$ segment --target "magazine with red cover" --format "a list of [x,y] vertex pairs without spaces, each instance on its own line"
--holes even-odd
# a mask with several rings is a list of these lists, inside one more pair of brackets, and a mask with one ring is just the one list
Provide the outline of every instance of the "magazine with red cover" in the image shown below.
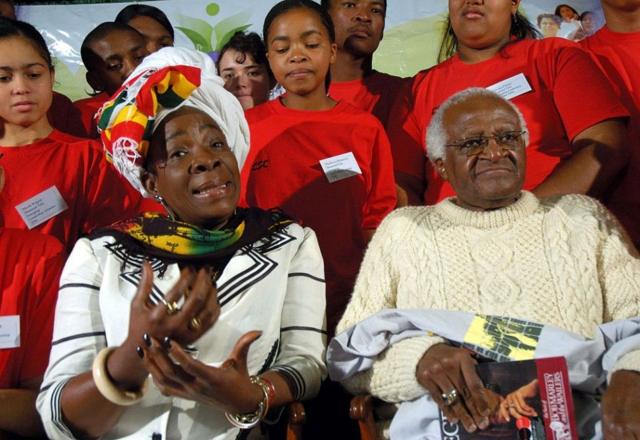
[[[566,362],[563,357],[551,357],[524,361],[502,362],[486,362],[478,364],[478,373],[487,388],[504,399],[502,407],[508,412],[509,421],[498,412],[492,418],[492,425],[486,430],[467,433],[461,423],[452,423],[440,412],[442,440],[488,439],[557,440],[578,440],[570,385]],[[522,411],[518,402],[524,402],[529,409]],[[522,412],[530,413],[525,416]]]

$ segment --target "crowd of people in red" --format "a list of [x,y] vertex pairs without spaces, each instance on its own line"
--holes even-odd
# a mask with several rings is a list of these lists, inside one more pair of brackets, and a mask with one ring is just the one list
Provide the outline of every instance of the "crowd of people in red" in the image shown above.
[[[160,108],[174,109],[169,100],[188,96],[183,80],[205,89],[204,75],[195,81],[183,70],[154,86],[152,98],[137,98],[125,112],[118,106],[141,77],[163,68],[155,63],[174,45],[174,28],[162,10],[148,4],[128,4],[112,22],[99,23],[82,41],[81,54],[92,95],[74,102],[54,91],[55,68],[45,40],[33,26],[16,18],[14,4],[9,0],[0,1],[0,169],[0,408],[0,435],[62,438],[133,435],[125,409],[98,405],[102,386],[69,373],[69,386],[55,385],[59,407],[39,412],[59,417],[43,423],[36,409],[36,396],[50,393],[45,376],[52,346],[66,343],[57,334],[56,299],[70,285],[71,261],[85,238],[127,219],[153,215],[216,231],[238,226],[238,213],[267,212],[276,208],[315,234],[325,269],[320,277],[325,286],[326,322],[317,329],[319,346],[331,339],[349,301],[368,245],[380,223],[396,208],[436,204],[456,194],[455,181],[430,158],[427,146],[433,116],[452,95],[472,87],[490,89],[517,107],[527,125],[526,167],[523,188],[540,198],[579,193],[599,199],[621,222],[631,247],[640,245],[640,3],[636,0],[601,0],[606,22],[600,30],[592,30],[589,13],[578,16],[570,5],[559,5],[556,13],[538,16],[539,32],[520,11],[520,0],[449,0],[449,11],[437,64],[406,79],[373,69],[373,56],[383,37],[388,6],[386,0],[285,0],[276,4],[266,17],[262,34],[238,32],[224,45],[216,61],[198,66],[211,69],[221,87],[237,98],[238,110],[203,110],[190,116],[199,122],[198,130],[181,121],[187,110],[160,117]],[[245,429],[268,417],[267,409],[310,395],[299,390],[306,382],[287,357],[279,367],[246,364],[250,341],[241,339],[229,359],[245,361],[244,373],[231,378],[248,398],[224,408],[235,415],[212,422]],[[173,147],[175,138],[188,137],[190,142],[204,142],[204,127],[211,127],[227,141],[212,141],[212,148],[231,148],[229,181],[191,191],[213,207],[222,202],[210,193],[234,190],[230,207],[213,222],[180,194],[171,186],[181,184],[169,165],[194,152]],[[357,427],[348,418],[349,393],[327,378],[307,406],[308,421],[305,438],[357,438]],[[129,152],[140,176],[136,189],[116,156],[115,127],[120,122],[142,124],[145,133],[131,136],[138,146]],[[199,280],[202,263],[194,264],[196,273],[175,277],[187,290],[215,296],[224,290],[219,281],[231,263],[215,253],[224,261],[206,285]],[[138,368],[156,380],[164,367],[184,352],[154,358],[155,343],[171,346],[172,340],[157,341],[152,337],[137,347],[146,369]],[[249,149],[238,154],[224,125],[241,113],[240,127]],[[178,434],[167,429],[166,438],[237,438],[238,430],[204,434]],[[580,22],[583,33],[577,42],[554,37],[565,26]],[[173,256],[157,266],[149,256],[156,279],[175,262],[184,271],[192,265]],[[295,233],[270,224],[266,241],[294,240]],[[89,410],[107,414],[94,431],[82,420]],[[138,283],[150,285],[151,266],[140,263]],[[233,251],[242,253],[258,246],[257,235]],[[153,99],[154,113],[138,116],[145,99]],[[205,406],[211,402],[200,395],[175,394]],[[176,417],[205,417],[186,405]],[[102,359],[106,376],[123,370]],[[171,315],[175,303],[161,298],[159,304]],[[305,323],[297,323],[280,331],[305,331]],[[125,394],[142,385],[134,381],[122,386]],[[252,263],[268,264],[271,257],[258,254]],[[183,324],[193,329],[203,323],[194,318]],[[276,344],[271,361],[287,350]],[[252,402],[259,402],[259,412],[252,420]],[[194,164],[183,172],[194,175],[200,165]],[[640,437],[640,423],[636,416],[633,433]],[[149,246],[154,231],[142,230]],[[290,287],[300,272],[289,271]],[[254,371],[250,389],[246,365]],[[324,367],[317,366],[314,375],[325,376]],[[71,395],[86,408],[68,403]],[[229,284],[245,282],[240,273]],[[144,293],[139,287],[132,308]],[[187,352],[193,338],[182,344]],[[123,267],[136,257],[130,254]]]

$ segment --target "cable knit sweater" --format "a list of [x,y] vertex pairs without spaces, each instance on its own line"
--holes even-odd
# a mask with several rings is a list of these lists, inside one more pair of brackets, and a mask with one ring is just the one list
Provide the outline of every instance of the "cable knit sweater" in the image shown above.
[[[391,213],[378,229],[367,250],[351,300],[337,329],[338,333],[384,308],[421,308],[468,311],[483,314],[509,316],[556,326],[590,337],[597,325],[608,321],[640,315],[640,260],[631,254],[623,233],[610,213],[596,201],[586,196],[572,195],[539,200],[532,193],[523,192],[518,201],[506,208],[481,212],[461,208],[448,198],[434,206],[402,208]],[[368,392],[384,400],[394,402],[414,399],[426,392],[417,382],[415,374],[418,361],[429,347],[443,340],[433,335],[402,340],[387,350],[370,370],[355,377],[345,384],[353,392]],[[629,353],[620,359],[615,368],[640,371],[640,350]]]

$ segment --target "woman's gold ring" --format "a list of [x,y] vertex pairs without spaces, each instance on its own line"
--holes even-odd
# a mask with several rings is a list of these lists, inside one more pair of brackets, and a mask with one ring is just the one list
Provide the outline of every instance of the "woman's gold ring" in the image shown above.
[[449,391],[445,393],[442,393],[441,396],[445,406],[451,406],[457,402],[458,398],[458,394],[457,390],[454,388]]
[[196,317],[192,317],[189,322],[189,327],[191,330],[196,331],[200,329],[201,325],[201,324],[200,320]]
[[176,314],[180,309],[177,302],[176,301],[168,302],[163,298],[162,297],[161,301],[165,307],[166,311],[169,316]]

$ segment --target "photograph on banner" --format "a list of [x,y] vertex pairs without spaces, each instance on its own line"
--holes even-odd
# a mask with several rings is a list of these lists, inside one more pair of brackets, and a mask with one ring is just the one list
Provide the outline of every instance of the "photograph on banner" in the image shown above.
[[[80,56],[80,47],[85,36],[100,23],[114,20],[118,13],[127,3],[119,3],[82,0],[75,3],[62,5],[44,1],[37,5],[18,7],[18,18],[31,23],[38,28],[45,38],[56,61],[56,90],[75,100],[89,96],[93,92],[85,78],[86,72]],[[438,52],[447,21],[447,0],[404,0],[400,2],[389,2],[384,38],[374,56],[374,68],[379,71],[406,77],[436,64]],[[243,30],[261,33],[263,20],[270,8],[277,2],[273,0],[219,0],[215,2],[208,0],[158,0],[137,3],[154,5],[166,14],[175,29],[175,46],[195,48],[208,53],[215,59],[220,49],[236,31]],[[575,0],[562,3],[558,0],[523,0],[520,7],[525,16],[537,27],[544,37],[556,36],[578,40],[596,31],[604,22],[599,0]]]

